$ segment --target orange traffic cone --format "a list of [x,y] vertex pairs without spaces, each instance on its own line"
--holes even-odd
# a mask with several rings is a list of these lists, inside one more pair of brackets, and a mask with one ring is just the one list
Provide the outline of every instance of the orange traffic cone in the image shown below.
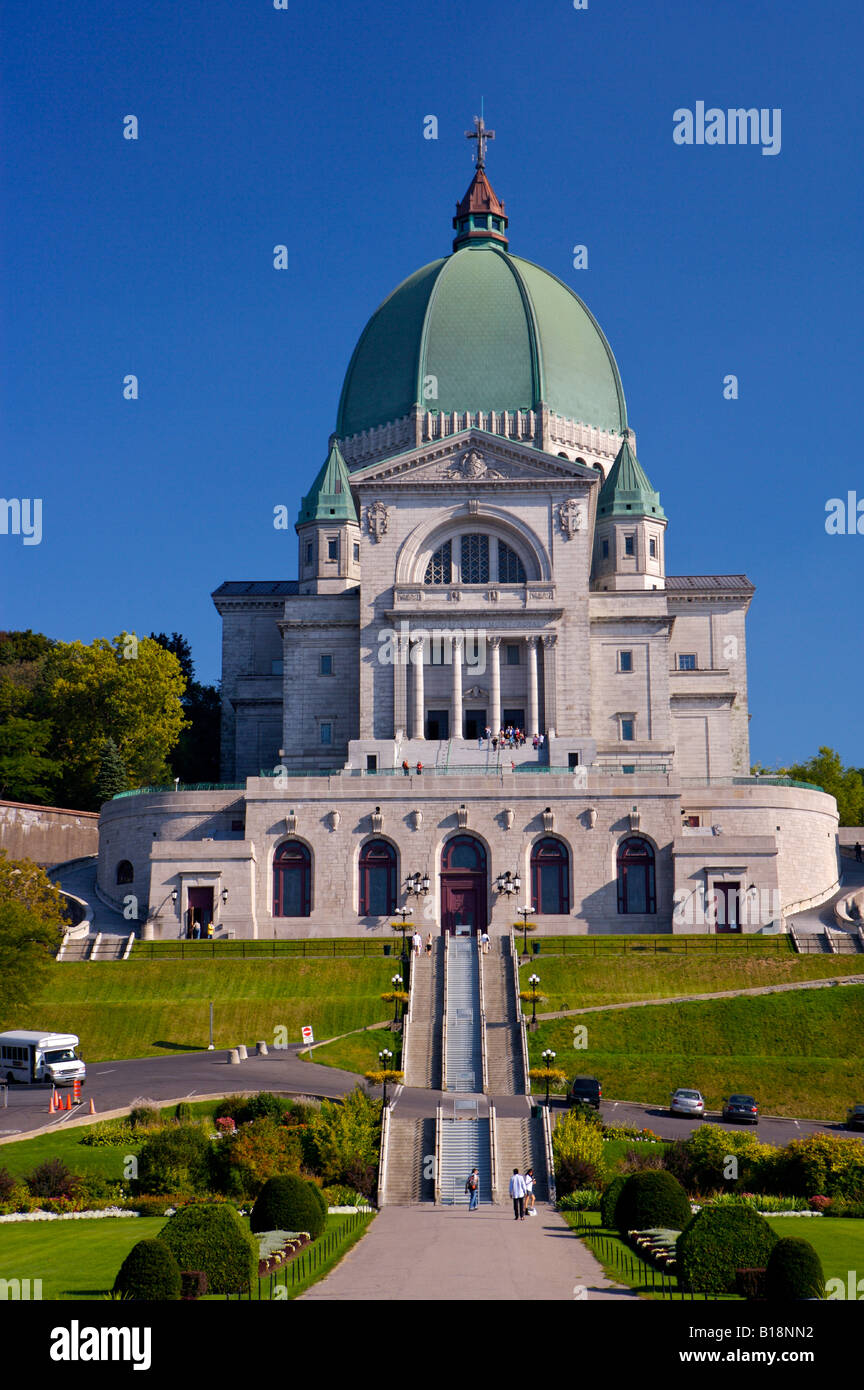
[[55,1105],[55,1094],[52,1088],[52,1092],[49,1099],[49,1114],[55,1113],[56,1106]]
[[92,1095],[89,1100],[89,1114],[93,1115],[96,1113],[94,1101]]
[[67,1094],[66,1105],[66,1110],[71,1112],[72,1108],[72,1096],[71,1092]]

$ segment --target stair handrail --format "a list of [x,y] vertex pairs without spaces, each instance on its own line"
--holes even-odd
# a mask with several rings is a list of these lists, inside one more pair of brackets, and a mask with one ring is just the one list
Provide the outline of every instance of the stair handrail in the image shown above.
[[136,938],[134,931],[129,934],[121,959],[126,961],[129,957],[133,948]]
[[379,1175],[377,1193],[377,1204],[380,1211],[385,1203],[386,1178],[387,1172],[390,1129],[390,1106],[384,1106],[382,1112],[381,1143],[380,1152]]
[[554,1169],[554,1154],[552,1142],[552,1128],[551,1117],[548,1106],[540,1106],[541,1111],[543,1130],[544,1154],[547,1177],[547,1193],[549,1202],[554,1205],[557,1200],[557,1194]]
[[497,1133],[496,1126],[497,1122],[494,1104],[490,1102],[489,1107],[490,1164],[492,1200],[493,1204],[497,1204],[499,1200],[498,1183]]
[[484,983],[483,954],[479,934],[475,939],[477,948],[479,991],[480,1021],[481,1073],[482,1090],[485,1095],[489,1093],[488,1059]]
[[443,1109],[440,1103],[436,1107],[435,1148],[434,1163],[434,1203],[440,1206],[441,1190],[441,1140],[443,1116]]
[[93,960],[97,957],[98,948],[102,938],[102,933],[98,932],[93,940],[93,942],[87,959]]
[[522,1062],[523,1066],[523,1094],[530,1095],[529,1063],[527,1040],[527,1023],[521,1006],[519,978],[518,953],[515,948],[515,936],[511,926],[509,937],[509,944],[514,980],[514,997],[516,1005],[518,1023],[520,1034]]
[[443,984],[442,1033],[441,1089],[446,1092],[448,1088],[447,1079],[447,1011],[449,956],[449,932],[444,932],[444,961]]
[[409,1056],[409,1040],[412,1034],[411,1023],[414,998],[415,966],[416,957],[412,957],[409,975],[409,982],[407,1010],[403,1013],[402,1026],[401,1068],[406,1084],[411,1084],[408,1080],[409,1070],[408,1064]]

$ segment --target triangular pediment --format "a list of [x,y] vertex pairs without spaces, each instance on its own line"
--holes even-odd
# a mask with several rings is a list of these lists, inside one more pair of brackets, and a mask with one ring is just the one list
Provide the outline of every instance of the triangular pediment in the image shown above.
[[469,488],[500,487],[509,483],[529,483],[534,480],[548,485],[550,481],[602,483],[602,474],[597,470],[494,435],[472,429],[375,462],[350,474],[351,488],[362,489],[370,485],[406,486],[410,487],[429,486],[446,490]]

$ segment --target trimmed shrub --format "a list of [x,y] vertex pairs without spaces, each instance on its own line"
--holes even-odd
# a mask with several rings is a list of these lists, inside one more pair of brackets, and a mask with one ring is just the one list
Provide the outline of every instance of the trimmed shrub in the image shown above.
[[625,1181],[620,1191],[615,1209],[615,1219],[619,1230],[626,1235],[627,1231],[662,1227],[682,1231],[692,1218],[690,1202],[681,1184],[666,1171],[645,1171],[631,1174]]
[[177,1105],[175,1109],[175,1118],[178,1123],[183,1124],[192,1122],[194,1117],[191,1104],[182,1100]]
[[181,1293],[181,1275],[179,1265],[167,1245],[158,1239],[146,1239],[137,1243],[125,1258],[116,1277],[112,1292],[114,1298],[138,1301],[178,1301]]
[[625,1175],[619,1174],[608,1183],[603,1191],[600,1204],[601,1224],[606,1229],[616,1229],[616,1209],[620,1194],[627,1180]]
[[323,1215],[326,1220],[329,1210],[329,1204],[327,1198],[321,1188],[317,1183],[312,1182],[311,1185],[315,1197],[319,1204]]
[[234,1120],[235,1124],[240,1122],[240,1117],[247,1103],[247,1097],[240,1095],[228,1095],[215,1108],[213,1112],[214,1121],[223,1118],[230,1118]]
[[233,1207],[223,1203],[201,1203],[187,1206],[170,1218],[159,1237],[170,1249],[180,1269],[205,1272],[209,1291],[218,1294],[246,1292],[257,1272],[258,1250],[256,1242]]
[[693,1218],[678,1239],[676,1250],[679,1280],[687,1291],[721,1294],[734,1292],[737,1269],[766,1267],[777,1238],[766,1219],[748,1205],[732,1206],[723,1205],[702,1208]]
[[256,1233],[274,1230],[287,1231],[307,1231],[313,1239],[322,1234],[327,1220],[326,1206],[322,1195],[316,1185],[296,1175],[272,1177],[264,1185],[255,1203],[250,1220],[251,1230]]
[[209,1184],[211,1143],[204,1129],[197,1125],[167,1127],[150,1135],[142,1146],[138,1158],[138,1190],[153,1195],[167,1193],[192,1194],[206,1190]]
[[159,1127],[162,1122],[160,1110],[150,1102],[142,1102],[134,1104],[130,1111],[129,1122],[133,1128]]
[[768,1300],[789,1302],[815,1298],[822,1299],[825,1295],[825,1285],[823,1268],[817,1252],[809,1242],[800,1238],[785,1237],[778,1239],[771,1252],[766,1268],[765,1291]]
[[[728,1132],[709,1125],[703,1125],[690,1135],[683,1146],[691,1167],[688,1191],[708,1194],[714,1191],[755,1190],[780,1190],[775,1187],[779,1151],[775,1147],[761,1142],[752,1133]],[[728,1177],[729,1161],[734,1156],[738,1172],[734,1178]],[[667,1154],[667,1169],[672,1170]]]
[[267,1118],[280,1124],[286,1111],[290,1109],[290,1101],[280,1098],[269,1092],[261,1092],[248,1098],[242,1116],[243,1123],[258,1119]]
[[36,1167],[25,1180],[32,1196],[47,1198],[74,1198],[79,1182],[78,1178],[61,1159],[55,1158],[46,1161]]

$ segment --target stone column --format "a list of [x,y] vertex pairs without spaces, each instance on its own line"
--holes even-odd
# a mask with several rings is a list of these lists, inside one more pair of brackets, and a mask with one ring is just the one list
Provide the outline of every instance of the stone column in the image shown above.
[[487,639],[487,651],[489,663],[490,681],[490,700],[489,723],[492,730],[493,736],[497,736],[501,726],[501,695],[500,672],[500,651],[501,639],[498,635]]
[[463,636],[459,634],[452,638],[452,675],[451,720],[450,737],[461,739],[463,726],[463,699],[462,668]]
[[548,735],[550,731],[558,732],[557,675],[556,649],[557,639],[557,634],[545,634],[542,638],[544,650],[543,657],[545,707],[543,712],[544,732]]
[[394,684],[393,706],[394,710],[394,726],[393,730],[394,738],[401,730],[406,734],[408,733],[407,714],[407,664],[409,656],[408,638],[399,635],[396,639],[395,663],[393,672]]
[[535,733],[539,733],[539,704],[537,650],[537,636],[529,636],[524,638],[527,649],[528,667],[528,706],[526,727],[524,731],[526,738],[530,740]]
[[413,697],[412,720],[412,738],[421,740],[425,738],[424,671],[425,641],[411,642],[411,654]]

